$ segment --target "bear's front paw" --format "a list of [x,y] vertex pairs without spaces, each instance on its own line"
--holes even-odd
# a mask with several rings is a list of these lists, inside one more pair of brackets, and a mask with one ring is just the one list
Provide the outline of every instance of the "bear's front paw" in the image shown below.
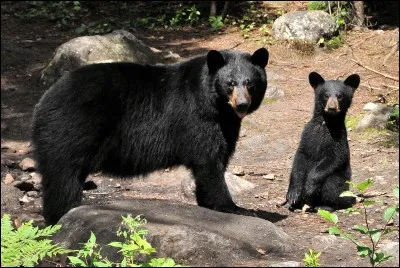
[[292,191],[288,192],[286,199],[288,204],[291,205],[295,205],[300,202],[301,192],[297,190],[296,191]]

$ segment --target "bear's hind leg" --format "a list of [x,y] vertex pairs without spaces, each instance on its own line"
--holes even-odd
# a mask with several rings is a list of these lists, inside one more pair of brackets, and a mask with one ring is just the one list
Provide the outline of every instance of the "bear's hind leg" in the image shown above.
[[351,207],[357,200],[353,197],[340,197],[340,194],[345,191],[349,190],[349,186],[343,179],[343,178],[337,175],[332,175],[326,180],[322,188],[321,195],[321,201],[316,208],[324,209],[332,211],[340,209],[345,209]]
[[50,225],[56,224],[61,217],[71,209],[80,205],[82,197],[82,192],[85,180],[88,174],[72,168],[67,169],[65,166],[63,169],[53,173],[51,172],[41,172],[42,176],[43,192],[42,200],[43,202],[43,209],[42,213],[46,221],[46,225]]

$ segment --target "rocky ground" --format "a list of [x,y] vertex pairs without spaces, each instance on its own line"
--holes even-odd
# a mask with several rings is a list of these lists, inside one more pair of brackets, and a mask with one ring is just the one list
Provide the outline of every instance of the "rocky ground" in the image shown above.
[[[228,170],[257,185],[254,189],[236,196],[236,202],[243,207],[271,212],[281,216],[270,220],[290,235],[297,246],[292,254],[278,257],[265,255],[265,259],[270,258],[301,262],[309,248],[322,252],[320,262],[323,266],[369,266],[368,261],[357,256],[355,246],[327,237],[328,223],[316,214],[289,211],[277,205],[283,201],[287,188],[293,157],[298,145],[302,129],[311,116],[313,107],[313,90],[308,84],[308,74],[312,71],[317,71],[327,79],[345,79],[349,74],[358,73],[361,77],[361,84],[354,97],[353,104],[348,114],[352,118],[364,114],[363,107],[366,103],[376,101],[383,95],[387,102],[398,102],[398,52],[382,62],[398,39],[398,28],[389,28],[384,30],[361,29],[349,31],[342,46],[332,52],[321,48],[305,53],[289,43],[276,41],[266,46],[270,53],[270,60],[267,69],[269,80],[269,91],[284,92],[275,101],[266,100],[258,111],[244,119],[237,150],[232,159]],[[29,160],[22,160],[32,157],[30,143],[30,125],[33,108],[45,90],[39,82],[40,72],[50,59],[55,49],[61,44],[77,36],[73,31],[59,31],[50,21],[40,20],[27,22],[6,11],[11,5],[2,3],[1,56],[1,162],[2,198],[1,211],[13,214],[17,225],[22,221],[33,219],[37,224],[42,225],[40,197],[40,177]],[[350,130],[349,137],[354,182],[360,182],[370,178],[375,182],[368,192],[367,199],[384,201],[368,209],[368,223],[377,228],[383,228],[383,210],[397,201],[392,194],[392,190],[398,183],[399,166],[398,133],[383,131],[357,132]],[[176,53],[183,59],[205,52],[210,49],[238,49],[251,53],[261,46],[256,32],[252,38],[244,39],[239,28],[229,27],[219,32],[211,32],[206,26],[193,29],[169,30],[133,30],[134,34],[148,45],[163,51]],[[95,174],[88,178],[96,184],[96,189],[85,191],[85,203],[93,203],[126,198],[152,198],[176,200],[194,203],[183,195],[179,178],[186,176],[185,169],[159,171],[162,180],[139,178],[132,180],[122,180]],[[345,230],[350,230],[356,224],[366,224],[363,215],[338,213],[340,226]],[[382,245],[392,246],[396,241],[398,254],[398,231],[383,237]],[[262,260],[258,260],[253,263],[237,264],[238,266],[263,265]],[[399,229],[398,214],[390,227]],[[355,234],[356,238],[368,244],[368,237]],[[386,265],[396,265],[395,260]]]

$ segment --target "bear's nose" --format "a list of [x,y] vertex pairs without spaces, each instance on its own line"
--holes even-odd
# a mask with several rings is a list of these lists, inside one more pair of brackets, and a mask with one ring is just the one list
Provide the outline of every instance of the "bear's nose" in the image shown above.
[[247,112],[248,107],[248,103],[247,102],[243,102],[238,104],[237,103],[236,109],[239,113],[243,113]]

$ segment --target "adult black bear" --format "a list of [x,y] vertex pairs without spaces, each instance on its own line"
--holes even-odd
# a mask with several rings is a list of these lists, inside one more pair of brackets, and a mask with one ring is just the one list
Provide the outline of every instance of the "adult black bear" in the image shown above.
[[305,203],[310,206],[312,211],[320,208],[331,211],[349,207],[356,201],[351,197],[338,197],[342,192],[349,189],[349,185],[345,181],[350,181],[351,177],[350,157],[345,120],[346,113],[351,104],[354,92],[360,84],[360,77],[356,74],[350,75],[344,82],[335,80],[326,81],[316,72],[309,73],[309,83],[314,88],[315,98],[314,111],[312,119],[307,124],[302,134],[300,144],[295,156],[291,173],[289,186],[285,202],[291,210],[301,209]]
[[34,155],[43,178],[43,214],[48,225],[56,223],[63,214],[80,204],[84,182],[88,174],[101,171],[109,174],[123,177],[141,175],[160,169],[179,165],[183,165],[191,169],[195,179],[198,205],[220,211],[241,214],[251,213],[235,205],[226,186],[224,175],[228,162],[235,149],[242,118],[259,107],[266,91],[267,81],[265,70],[269,55],[265,48],[260,48],[252,54],[230,50],[222,51],[211,50],[207,54],[180,63],[168,65],[142,65],[131,63],[113,63],[89,65],[76,70],[64,76],[45,93],[35,108],[33,122],[33,135]]

